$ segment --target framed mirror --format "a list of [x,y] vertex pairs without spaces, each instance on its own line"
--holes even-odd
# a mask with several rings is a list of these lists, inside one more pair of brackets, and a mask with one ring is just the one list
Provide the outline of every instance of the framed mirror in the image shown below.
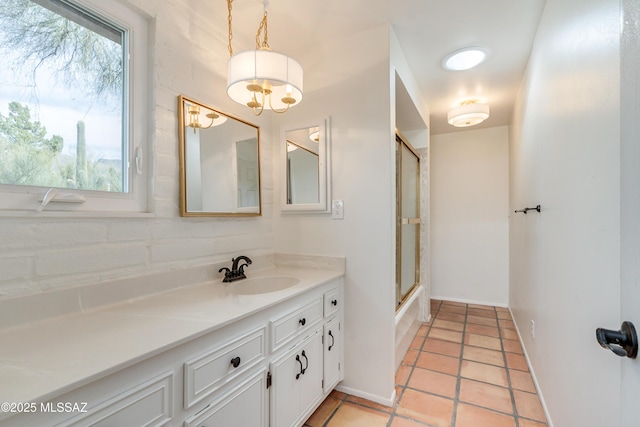
[[283,212],[330,212],[331,185],[330,176],[330,118],[318,119],[298,126],[294,126],[283,129],[281,133],[281,167],[282,185],[281,208]]
[[182,216],[261,216],[261,199],[259,149],[260,134],[259,127],[217,110],[204,104],[181,95],[178,99],[179,123],[180,179],[181,195],[180,205]]

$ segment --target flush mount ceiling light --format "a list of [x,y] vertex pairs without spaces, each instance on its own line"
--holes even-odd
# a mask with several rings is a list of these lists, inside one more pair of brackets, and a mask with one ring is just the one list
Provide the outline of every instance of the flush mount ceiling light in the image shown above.
[[[283,54],[271,50],[268,43],[267,20],[267,11],[268,1],[264,0],[264,14],[256,35],[256,49],[233,54],[231,42],[232,38],[231,15],[233,0],[227,0],[228,8],[228,30],[229,42],[228,46],[230,57],[228,62],[227,93],[230,98],[239,103],[249,106],[258,117],[266,109],[279,113],[284,113],[292,106],[299,103],[302,99],[303,81],[303,71],[301,65],[295,60]],[[259,38],[264,30],[262,43]]]
[[473,46],[475,47],[468,47],[454,51],[447,55],[442,61],[442,65],[446,70],[461,71],[470,69],[482,63],[486,58],[489,50],[483,47]]
[[489,117],[490,109],[488,104],[480,103],[475,99],[462,101],[461,105],[449,111],[447,116],[449,124],[456,127],[466,127],[476,125],[484,121]]
[[201,124],[200,120],[201,110],[200,106],[194,105],[188,105],[187,109],[188,121],[187,127],[193,127],[194,133],[196,133],[196,129],[207,129],[213,126],[217,126],[222,124],[227,121],[227,117],[220,115],[212,111],[206,110],[210,112],[205,114],[205,117],[211,120],[209,124],[205,125]]
[[319,127],[311,127],[313,128],[309,128],[309,139],[317,143],[319,142],[320,136]]

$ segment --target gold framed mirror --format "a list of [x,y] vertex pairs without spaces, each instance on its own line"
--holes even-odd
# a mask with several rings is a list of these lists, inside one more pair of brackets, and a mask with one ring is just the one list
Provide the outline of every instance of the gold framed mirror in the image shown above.
[[180,173],[180,208],[182,216],[261,216],[260,154],[260,131],[259,127],[202,103],[181,95],[178,98]]

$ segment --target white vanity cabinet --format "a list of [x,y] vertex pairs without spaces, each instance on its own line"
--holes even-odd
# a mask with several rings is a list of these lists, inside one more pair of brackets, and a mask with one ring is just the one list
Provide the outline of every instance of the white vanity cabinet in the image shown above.
[[304,338],[302,342],[287,350],[284,355],[271,364],[272,380],[272,386],[270,395],[271,427],[291,427],[300,425],[305,421],[310,409],[316,406],[323,398],[323,365],[322,328],[317,328]]
[[[343,280],[340,276],[266,304],[244,315],[195,335],[185,336],[172,345],[137,359],[122,358],[121,366],[87,375],[82,382],[48,394],[45,403],[38,402],[38,413],[23,413],[8,417],[0,417],[0,427],[95,427],[135,426],[160,427],[300,427],[343,377],[342,312]],[[42,408],[56,409],[59,402],[86,404],[79,411],[43,413]],[[236,304],[251,304],[253,296],[234,296]],[[151,334],[163,334],[166,323],[159,322]],[[109,347],[115,352],[128,353],[128,348]]]

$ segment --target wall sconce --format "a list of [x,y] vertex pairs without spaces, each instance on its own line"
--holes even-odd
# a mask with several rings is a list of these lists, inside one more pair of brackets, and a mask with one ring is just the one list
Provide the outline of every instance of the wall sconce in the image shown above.
[[187,126],[193,128],[195,134],[197,129],[207,129],[213,126],[217,126],[222,124],[227,121],[227,117],[220,115],[212,111],[205,114],[205,117],[212,121],[207,125],[201,124],[200,120],[201,110],[200,106],[194,105],[189,105],[187,108],[187,114],[188,118],[187,122]]
[[490,113],[490,109],[488,105],[483,103],[479,103],[476,99],[462,101],[461,105],[449,111],[447,116],[449,124],[456,127],[466,127],[476,125],[482,122],[488,118]]
[[[256,116],[260,116],[265,109],[269,109],[277,113],[284,113],[292,106],[301,102],[303,87],[303,71],[301,65],[295,60],[284,54],[272,51],[268,44],[267,21],[267,0],[263,0],[264,8],[264,14],[256,36],[256,49],[239,53],[234,56],[231,42],[232,38],[231,15],[233,0],[227,0],[228,8],[229,48],[230,58],[228,62],[227,87],[227,93],[229,97],[240,104],[244,104],[251,108]],[[262,43],[260,43],[260,34],[264,31]]]

